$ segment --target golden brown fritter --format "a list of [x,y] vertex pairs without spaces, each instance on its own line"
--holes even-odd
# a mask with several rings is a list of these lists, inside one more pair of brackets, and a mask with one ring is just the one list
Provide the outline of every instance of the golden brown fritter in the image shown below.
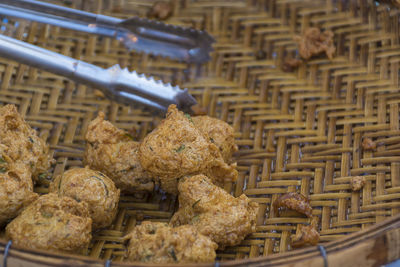
[[173,194],[177,194],[177,187],[178,179],[186,175],[201,174],[206,174],[217,184],[222,184],[226,181],[235,181],[237,178],[236,164],[229,165],[225,163],[217,146],[210,141],[208,136],[197,129],[191,117],[177,110],[176,105],[170,105],[165,119],[161,122],[159,126],[146,136],[139,148],[139,160],[143,168],[148,172],[156,179],[160,179],[161,186],[165,191]]
[[125,238],[130,240],[129,244],[127,248],[127,253],[126,257],[131,261],[139,261],[153,263],[195,263],[214,262],[216,255],[215,251],[218,245],[212,241],[207,237],[201,234],[192,226],[186,225],[173,228],[164,223],[145,221],[140,225],[136,226]]
[[221,250],[226,246],[233,246],[239,244],[246,236],[256,230],[256,218],[258,211],[258,203],[250,201],[244,194],[237,198],[235,198],[222,189],[214,185],[209,178],[203,175],[198,175],[182,179],[178,184],[179,195],[179,209],[172,218],[170,224],[176,226],[188,224],[193,226],[202,234],[209,237],[218,244]]
[[207,135],[210,141],[218,147],[223,159],[227,164],[232,162],[232,154],[238,150],[236,143],[235,145],[234,131],[232,127],[227,123],[221,120],[207,116],[196,116],[192,117],[195,127],[199,129],[202,133]]
[[325,53],[329,59],[332,59],[336,49],[333,42],[333,37],[334,35],[332,31],[328,30],[323,32],[318,28],[314,27],[309,27],[311,28],[306,29],[304,33],[300,36],[295,36],[294,39],[299,45],[299,53],[301,57],[307,60],[313,56],[325,52]]
[[289,209],[294,210],[305,215],[310,218],[312,217],[312,208],[310,204],[310,200],[301,194],[299,194],[295,192],[290,192],[279,196],[279,197],[274,203],[275,210],[278,211],[281,207]]
[[91,238],[91,227],[92,221],[89,216],[88,205],[84,202],[79,203],[73,199],[68,197],[59,197],[55,194],[47,194],[42,196],[30,205],[16,218],[6,227],[6,235],[15,245],[27,248],[34,248],[57,252],[74,253],[82,253],[89,245]]
[[84,164],[89,166],[92,169],[97,170],[105,174],[113,180],[116,186],[125,192],[134,192],[143,190],[148,191],[152,191],[154,187],[154,183],[149,175],[143,169],[138,160],[138,153],[139,143],[135,142],[125,131],[117,128],[109,122],[104,119],[104,113],[100,112],[97,118],[89,124],[85,137],[87,142],[84,157]]
[[7,220],[15,218],[20,213],[23,208],[31,203],[38,198],[37,194],[33,192],[33,185],[29,168],[21,163],[10,163],[11,159],[3,156],[0,159],[0,225],[6,224]]
[[14,162],[22,163],[29,167],[31,173],[34,179],[37,179],[40,174],[46,172],[52,162],[52,160],[49,154],[49,146],[39,137],[37,135],[36,131],[29,126],[23,119],[14,105],[7,105],[0,108],[0,144],[3,145],[3,154],[5,154]]
[[115,186],[114,182],[109,178],[100,172],[92,170],[88,168],[74,168],[76,169],[71,169],[56,177],[49,187],[49,192],[56,193],[60,196],[67,196],[72,198],[79,202],[84,200],[89,206],[89,212],[93,222],[92,228],[97,229],[109,226],[113,221],[116,215],[117,211],[120,192]]

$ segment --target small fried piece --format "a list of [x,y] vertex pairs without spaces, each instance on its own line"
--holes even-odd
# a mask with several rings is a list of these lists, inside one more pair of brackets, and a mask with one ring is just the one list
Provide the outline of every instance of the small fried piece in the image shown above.
[[235,145],[234,131],[232,127],[227,123],[221,120],[207,116],[196,116],[191,118],[192,119],[196,128],[198,128],[201,132],[209,137],[209,140],[217,146],[223,158],[226,163],[232,163],[232,154],[238,150],[236,143]]
[[151,8],[147,14],[147,17],[150,18],[154,19],[165,20],[169,18],[171,16],[173,11],[173,4],[167,1],[156,1]]
[[153,191],[154,183],[148,173],[144,171],[138,159],[138,153],[139,143],[132,140],[131,136],[124,131],[116,127],[108,121],[104,120],[105,114],[101,111],[97,118],[90,122],[85,137],[87,142],[84,155],[84,164],[89,166],[91,169],[99,171],[105,174],[113,180],[116,186],[124,192]]
[[315,27],[311,27],[306,29],[302,36],[295,36],[294,39],[298,44],[299,48],[299,53],[301,57],[307,60],[313,56],[325,52],[328,58],[332,60],[336,49],[333,42],[333,37],[334,35],[332,31],[328,30],[321,33],[320,29]]
[[376,150],[377,147],[376,142],[374,142],[371,138],[365,137],[367,138],[363,138],[362,146],[364,150]]
[[233,246],[239,244],[247,235],[256,231],[256,219],[259,207],[258,203],[250,201],[244,194],[237,198],[235,198],[219,187],[213,184],[209,178],[204,175],[198,175],[181,179],[178,186],[179,192],[179,210],[175,213],[171,219],[170,224],[176,226],[188,224],[193,226],[202,234],[209,237],[218,244],[220,250],[227,246]]
[[93,222],[92,228],[97,229],[109,226],[113,221],[116,215],[119,201],[120,191],[115,186],[114,182],[109,178],[100,172],[92,170],[88,168],[74,168],[76,169],[71,169],[56,177],[49,187],[49,192],[56,193],[60,196],[67,196],[72,198],[79,202],[84,201],[89,204],[89,212]]
[[238,174],[236,168],[236,164],[229,165],[225,163],[217,146],[210,141],[208,136],[195,127],[195,123],[191,117],[178,110],[175,105],[170,105],[165,119],[150,133],[145,137],[139,148],[139,159],[141,166],[156,179],[160,179],[161,188],[169,193],[177,194],[177,187],[178,179],[184,176],[198,174],[206,174],[217,184],[222,184],[226,181],[235,181]]
[[314,226],[310,225],[299,225],[299,229],[294,237],[292,237],[291,242],[291,246],[295,248],[303,246],[307,244],[312,245],[317,245],[319,241],[320,235],[316,228]]
[[352,191],[357,191],[361,190],[364,186],[366,182],[365,177],[363,176],[352,176],[350,180],[350,184]]
[[49,153],[49,146],[39,137],[37,135],[36,131],[27,124],[18,112],[14,105],[6,105],[0,108],[0,144],[3,145],[3,154],[6,154],[10,158],[12,162],[17,162],[25,164],[28,168],[34,179],[37,180],[39,175],[47,171],[53,161]]
[[21,163],[13,163],[7,162],[2,156],[1,160],[0,177],[0,225],[4,225],[8,220],[16,217],[22,210],[25,207],[38,198],[37,194],[33,192],[33,185],[30,172],[28,167]]
[[296,58],[286,58],[283,64],[282,69],[285,72],[292,72],[301,65],[302,61]]
[[59,197],[54,193],[43,195],[25,209],[24,209],[20,215],[7,225],[6,230],[6,236],[11,239],[14,245],[29,248],[41,249],[55,252],[74,253],[81,253],[87,249],[91,239],[91,227],[92,221],[89,215],[88,206],[86,202],[79,203],[73,199],[68,197]]
[[126,258],[132,261],[138,261],[152,263],[197,263],[214,262],[216,255],[217,244],[212,241],[207,237],[201,234],[192,226],[186,225],[173,228],[164,223],[145,221],[140,225],[136,226],[124,239],[130,240],[127,250]]
[[274,203],[275,210],[277,211],[279,208],[284,207],[289,209],[294,210],[305,215],[310,218],[312,217],[312,207],[311,207],[309,199],[302,195],[294,192],[290,192],[280,196]]

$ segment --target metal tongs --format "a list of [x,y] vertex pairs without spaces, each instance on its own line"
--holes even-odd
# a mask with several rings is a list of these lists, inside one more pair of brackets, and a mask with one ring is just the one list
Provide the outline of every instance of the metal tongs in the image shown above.
[[210,59],[209,53],[212,51],[212,43],[216,41],[207,33],[203,31],[166,24],[158,21],[135,17],[124,20],[108,16],[81,11],[52,4],[33,0],[0,0],[0,15],[25,19],[88,33],[115,38],[120,41],[129,49],[133,49],[137,51],[168,57],[179,60],[194,63],[202,63]]
[[[211,43],[215,40],[204,32],[169,25],[159,22],[136,18],[125,20],[99,15],[32,0],[0,0],[0,14],[32,20],[67,28],[116,38],[124,42],[127,47],[146,52],[194,62],[202,62],[209,59],[208,53],[212,50]],[[182,110],[190,111],[190,107],[197,102],[186,90],[182,90],[177,86],[172,86],[134,72],[130,72],[126,69],[121,69],[119,65],[106,69],[41,48],[0,34],[0,56],[6,58],[54,73],[93,87],[102,90],[107,97],[116,101],[129,104],[139,103],[160,111],[165,111],[170,104],[175,104]]]

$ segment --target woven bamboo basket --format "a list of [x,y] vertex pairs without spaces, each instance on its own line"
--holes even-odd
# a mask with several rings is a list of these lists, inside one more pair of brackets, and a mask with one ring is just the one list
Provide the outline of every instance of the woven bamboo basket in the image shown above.
[[[236,183],[226,183],[224,189],[237,197],[243,193],[260,204],[256,233],[250,235],[239,245],[218,252],[218,263],[195,266],[352,266],[356,263],[361,266],[379,266],[400,257],[400,135],[399,112],[400,12],[390,2],[378,4],[370,0],[345,1],[329,0],[242,0],[233,1],[173,0],[173,16],[166,22],[208,30],[216,39],[215,50],[209,63],[197,66],[128,51],[117,41],[79,33],[43,24],[3,19],[0,26],[1,33],[104,67],[117,64],[187,88],[208,111],[208,115],[227,121],[234,128],[239,151],[235,156],[238,163],[239,177]],[[161,118],[138,108],[126,106],[107,100],[99,91],[58,76],[0,58],[0,103],[14,103],[25,118],[49,143],[57,163],[52,170],[53,177],[70,168],[82,166],[85,130],[98,111],[104,111],[110,121],[140,140],[160,122]],[[13,266],[142,266],[146,264],[122,262],[124,254],[123,236],[143,220],[168,221],[178,206],[176,197],[139,192],[121,197],[118,214],[112,226],[96,233],[86,256],[63,255],[14,247],[7,248],[7,240],[0,241],[0,262]],[[321,237],[319,246],[290,251],[290,237],[295,234],[298,225],[308,223],[308,219],[290,213],[277,217],[272,204],[280,194],[295,191],[310,197],[314,215],[320,218],[319,228]],[[284,58],[297,55],[297,47],[293,37],[311,26],[333,30],[336,53],[332,60],[322,57],[303,62],[294,72],[283,72]],[[145,16],[154,1],[138,0],[59,0],[52,3],[118,17]],[[350,178],[362,174],[367,182],[360,192],[350,190]],[[375,151],[363,150],[361,144],[366,136],[378,144]],[[34,188],[39,193],[47,193],[48,181],[44,180]]]

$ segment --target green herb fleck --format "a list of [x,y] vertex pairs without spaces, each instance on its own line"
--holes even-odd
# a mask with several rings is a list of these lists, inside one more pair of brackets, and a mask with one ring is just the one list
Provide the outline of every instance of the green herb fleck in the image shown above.
[[209,137],[210,142],[215,143],[214,139],[210,137],[210,139]]
[[199,199],[193,203],[192,208],[196,208],[194,207],[199,203],[201,199]]
[[43,217],[50,218],[54,215],[53,214],[49,212],[43,211],[42,210],[41,214]]
[[32,137],[29,137],[29,141],[32,143],[34,143],[34,139],[33,141]]
[[178,148],[174,150],[178,153],[182,152],[185,148],[185,145],[183,144]]
[[149,146],[149,148],[152,152],[153,151],[152,147]]
[[0,164],[6,163],[6,162],[1,156],[0,159]]
[[0,167],[0,173],[5,173],[7,170],[8,169],[4,167]]
[[195,215],[192,219],[192,221],[193,223],[199,221],[200,218],[199,215]]
[[134,140],[134,138],[131,134],[127,133],[125,133],[125,136],[129,137],[131,140]]
[[192,123],[194,124],[194,123],[191,117],[188,113],[186,113],[184,114],[187,119]]
[[40,173],[38,177],[41,179],[47,179],[48,177],[47,173],[41,173],[41,175]]
[[173,247],[172,247],[168,249],[168,252],[174,260],[174,261],[178,261],[177,257],[176,256],[175,251]]

